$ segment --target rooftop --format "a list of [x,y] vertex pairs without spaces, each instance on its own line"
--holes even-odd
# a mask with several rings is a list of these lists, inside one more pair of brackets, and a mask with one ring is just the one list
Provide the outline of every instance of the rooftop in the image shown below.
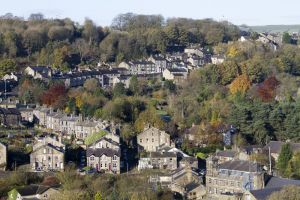
[[233,161],[229,161],[219,164],[219,169],[224,169],[237,171],[246,172],[259,172],[260,170],[260,168],[258,164],[250,161],[238,160],[231,160]]

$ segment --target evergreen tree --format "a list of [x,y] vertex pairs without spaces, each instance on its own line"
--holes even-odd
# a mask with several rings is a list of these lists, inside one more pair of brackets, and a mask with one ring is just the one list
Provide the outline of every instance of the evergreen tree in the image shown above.
[[277,163],[277,168],[281,174],[285,176],[288,175],[288,169],[287,171],[289,161],[290,161],[293,155],[293,153],[291,149],[291,147],[289,143],[285,143],[287,144],[282,145],[280,154],[279,155]]

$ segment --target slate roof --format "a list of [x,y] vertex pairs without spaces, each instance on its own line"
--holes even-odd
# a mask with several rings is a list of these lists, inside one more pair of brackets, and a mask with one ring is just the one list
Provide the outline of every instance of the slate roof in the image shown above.
[[30,186],[26,186],[22,188],[17,189],[18,193],[22,196],[29,196],[38,194],[42,194],[43,193],[49,189],[51,188],[46,186],[40,185],[28,185]]
[[38,151],[40,149],[45,147],[46,146],[47,146],[61,153],[64,153],[64,149],[60,147],[55,146],[49,143],[45,144],[44,144],[40,146],[34,150],[33,151],[32,153]]
[[90,144],[87,146],[91,146],[95,144],[96,143],[97,143],[102,140],[105,140],[110,143],[114,145],[120,146],[118,145],[120,144],[114,141],[110,138],[106,138],[105,135],[107,134],[103,135],[102,137]]
[[227,157],[234,158],[237,152],[236,151],[228,150],[223,150],[225,151],[220,151],[216,152],[216,156]]
[[179,72],[183,73],[181,72],[187,72],[187,70],[183,68],[169,68],[168,70],[172,73],[181,73]]
[[300,180],[295,180],[282,178],[276,177],[271,177],[269,181],[267,183],[265,187],[266,188],[271,188],[282,187],[288,185],[299,185],[300,187]]
[[[281,150],[281,147],[284,143],[285,145],[285,142],[277,141],[271,141],[263,148],[266,150],[268,150],[270,146],[270,151],[271,153],[275,153],[279,154]],[[300,150],[300,143],[290,143],[292,150],[295,151]]]
[[267,200],[270,195],[274,192],[276,192],[280,190],[282,188],[263,188],[265,189],[257,190],[253,190],[249,192],[257,199],[255,200]]
[[20,113],[18,109],[12,108],[6,108],[8,109],[4,108],[0,108],[0,113],[4,114],[5,115],[20,115]]
[[189,192],[200,186],[200,184],[195,182],[191,182],[185,186],[186,191]]
[[147,61],[144,60],[140,61],[132,61],[132,64],[137,65],[154,65],[154,63],[150,61]]
[[89,157],[93,155],[96,157],[101,157],[103,154],[109,157],[114,157],[112,156],[117,155],[119,158],[121,155],[121,153],[119,149],[118,151],[113,149],[107,148],[99,148],[95,149],[91,148],[87,148],[86,154],[88,158]]
[[246,172],[259,172],[260,170],[260,168],[258,164],[250,161],[238,160],[231,160],[233,161],[229,161],[219,164],[219,169],[223,169],[239,171]]
[[177,157],[176,153],[172,152],[151,152],[149,157],[154,158],[166,158],[173,157]]
[[250,191],[251,194],[258,200],[267,200],[270,195],[274,192],[276,192],[280,190],[285,186],[290,185],[300,185],[300,180],[282,179],[284,178],[275,177],[271,177],[271,178],[267,183],[264,189]]

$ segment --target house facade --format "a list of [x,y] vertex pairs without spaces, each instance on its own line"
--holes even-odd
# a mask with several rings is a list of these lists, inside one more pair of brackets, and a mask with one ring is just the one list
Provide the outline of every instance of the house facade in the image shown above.
[[87,166],[88,166],[97,171],[108,173],[112,173],[119,174],[120,172],[120,164],[121,151],[119,143],[110,138],[104,136],[98,140],[87,147],[86,155],[87,159]]
[[169,146],[171,145],[170,136],[169,134],[154,127],[146,127],[143,132],[138,135],[137,138],[137,142],[139,147],[139,151],[143,151],[144,150],[148,152],[153,152],[157,151],[158,147],[163,146],[161,145]]
[[0,123],[2,126],[13,127],[18,127],[20,125],[21,119],[21,114],[17,109],[13,108],[0,108]]
[[162,169],[173,170],[177,169],[177,157],[176,153],[172,152],[150,152],[148,156],[140,158],[138,168],[139,170],[146,169]]
[[232,195],[238,194],[242,194],[246,191],[264,188],[264,174],[262,170],[258,164],[250,161],[232,160],[228,161],[218,164],[218,159],[210,155],[206,162],[207,169],[206,178],[206,189],[208,194],[216,197],[219,195],[229,194]]
[[5,145],[1,143],[0,144],[0,170],[3,169],[1,170],[5,170],[7,163],[7,149],[6,145]]
[[47,137],[37,141],[37,143],[33,146],[33,150],[30,156],[30,164],[32,171],[52,171],[50,170],[59,171],[63,171],[64,169],[64,163],[65,145],[64,145],[59,141],[54,138]]

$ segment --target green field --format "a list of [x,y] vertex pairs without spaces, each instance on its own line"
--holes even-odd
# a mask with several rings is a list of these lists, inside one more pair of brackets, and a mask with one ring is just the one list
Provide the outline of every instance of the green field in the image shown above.
[[292,33],[295,32],[300,32],[300,25],[267,25],[263,26],[250,26],[248,27],[254,31],[259,32],[269,32],[276,33],[281,32],[279,33],[288,32]]

